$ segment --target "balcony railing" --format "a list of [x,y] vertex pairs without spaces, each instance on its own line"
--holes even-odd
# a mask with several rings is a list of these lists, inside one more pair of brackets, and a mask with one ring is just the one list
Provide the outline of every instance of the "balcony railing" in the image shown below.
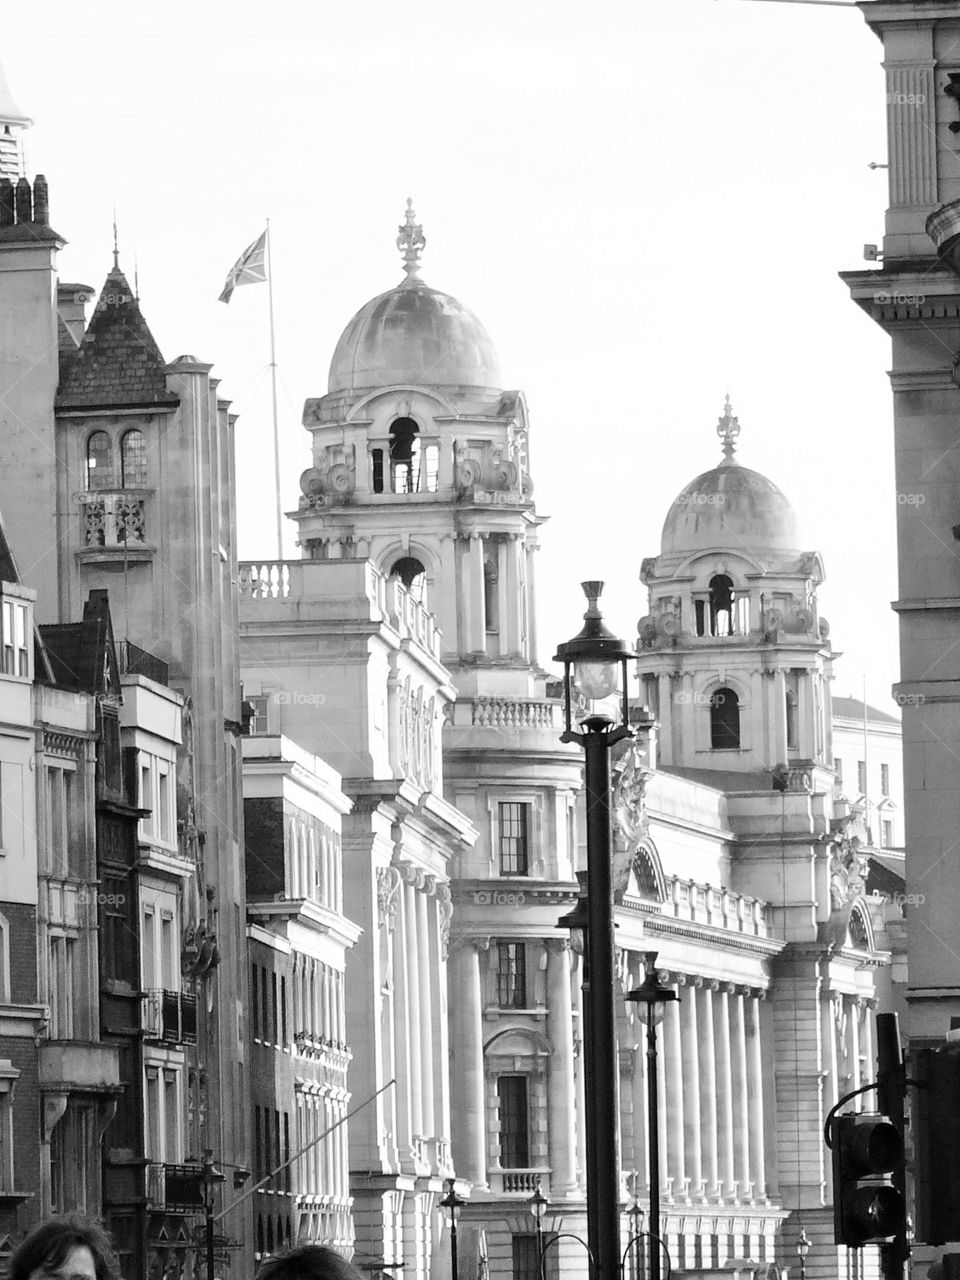
[[539,1181],[544,1192],[549,1195],[548,1187],[550,1170],[543,1168],[510,1168],[512,1169],[489,1170],[490,1191],[495,1194],[520,1195],[530,1196],[535,1190]]
[[145,508],[146,496],[143,491],[113,490],[101,490],[82,493],[80,497],[82,528],[82,545],[86,548],[120,548],[146,543],[145,521]]
[[146,1039],[173,1044],[195,1044],[197,1040],[197,996],[185,992],[156,989],[150,989],[143,993],[143,1030]]
[[146,1167],[146,1198],[152,1208],[174,1213],[197,1214],[203,1212],[205,1205],[202,1167],[195,1165],[152,1163]]
[[128,639],[117,642],[117,655],[121,674],[141,675],[164,685],[169,684],[169,665],[153,654],[141,648]]

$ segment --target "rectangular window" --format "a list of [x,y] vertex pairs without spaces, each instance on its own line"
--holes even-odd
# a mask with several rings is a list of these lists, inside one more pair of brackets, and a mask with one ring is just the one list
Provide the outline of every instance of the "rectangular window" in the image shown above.
[[161,986],[166,990],[179,990],[180,986],[179,977],[179,965],[177,961],[177,950],[173,914],[167,911],[161,911],[160,957],[161,967]]
[[528,875],[528,828],[529,804],[515,802],[499,802],[499,862],[501,875]]
[[49,940],[49,982],[48,1001],[51,1013],[50,1038],[56,1040],[74,1039],[74,957],[75,939],[61,935],[52,935]]
[[893,847],[893,825],[892,821],[884,820],[882,823],[882,841],[883,847],[888,848]]
[[505,1169],[529,1168],[527,1080],[526,1076],[510,1075],[501,1075],[498,1080],[499,1115],[500,1121],[500,1164]]
[[154,908],[150,906],[143,909],[142,928],[142,978],[144,990],[156,989],[159,985],[156,961],[157,940],[156,935],[156,920]]
[[512,1236],[512,1280],[539,1280],[540,1274],[536,1236],[523,1234]]
[[268,707],[269,699],[267,695],[252,696],[246,700],[252,712],[247,732],[251,735],[263,735],[268,733]]
[[867,795],[866,762],[861,760],[857,763],[858,777],[858,790],[860,795]]
[[381,449],[374,449],[371,451],[372,469],[372,489],[374,493],[382,493],[384,484],[384,470],[383,463],[384,451]]
[[835,756],[834,761],[834,767],[836,774],[838,786],[842,787],[843,783],[843,764],[841,759]]
[[163,1097],[165,1138],[164,1149],[164,1160],[168,1163],[178,1163],[180,1158],[179,1143],[180,1125],[179,1074],[173,1070],[165,1070],[163,1074]]
[[260,991],[258,977],[258,967],[256,963],[252,963],[251,968],[251,1013],[252,1033],[254,1038],[259,1040],[261,1036],[260,1021]]
[[146,1073],[146,1153],[150,1162],[163,1163],[163,1130],[161,1124],[160,1073],[157,1068],[147,1068]]
[[28,610],[26,605],[14,600],[3,599],[0,615],[0,671],[7,675],[25,677],[29,676]]
[[254,1137],[254,1175],[258,1182],[263,1175],[262,1148],[262,1134],[261,1107],[257,1104],[254,1109],[255,1132]]
[[141,821],[142,834],[150,838],[154,833],[154,810],[156,806],[153,791],[153,773],[152,766],[149,760],[141,759],[140,771],[139,798],[138,802],[141,809],[150,811],[148,816]]
[[168,762],[158,762],[158,783],[159,839],[168,844],[173,844],[173,790],[170,784],[170,771]]
[[525,943],[517,943],[499,942],[498,947],[498,1005],[503,1008],[527,1008]]
[[881,794],[885,797],[890,796],[890,772],[888,764],[882,763],[880,767],[881,775]]
[[46,770],[49,847],[46,865],[50,872],[58,877],[68,874],[70,860],[69,851],[72,830],[73,772],[60,767],[48,766]]
[[12,1097],[10,1091],[11,1079],[7,1078],[0,1082],[4,1089],[0,1093],[0,1192],[13,1190],[15,1186],[15,1172],[13,1130],[13,1118]]

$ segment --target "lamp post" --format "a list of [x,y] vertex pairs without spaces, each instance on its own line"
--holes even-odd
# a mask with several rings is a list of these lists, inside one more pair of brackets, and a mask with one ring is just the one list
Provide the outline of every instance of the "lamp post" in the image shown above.
[[[594,1100],[587,1119],[587,1217],[592,1280],[616,1280],[619,1266],[620,1210],[618,1074],[615,1035],[615,984],[610,817],[610,747],[629,736],[626,667],[635,654],[606,628],[597,604],[603,582],[582,583],[588,603],[581,632],[558,648],[555,660],[564,664],[565,729],[560,741],[581,744],[585,753],[587,861],[587,922],[585,956],[589,985],[584,984],[584,1002],[587,1013],[586,1092]],[[618,720],[604,714],[589,714],[573,729],[572,696],[574,692],[590,703],[604,701],[620,693]]]
[[542,1192],[540,1177],[537,1177],[535,1191],[530,1200],[530,1210],[535,1222],[537,1269],[537,1275],[542,1278],[543,1270],[543,1217],[548,1201]]
[[451,1280],[458,1280],[457,1212],[466,1202],[457,1195],[455,1188],[455,1179],[449,1178],[444,1181],[449,1193],[439,1202],[441,1207],[448,1209],[450,1213],[451,1241]]
[[796,1248],[799,1260],[800,1272],[800,1280],[805,1280],[805,1270],[806,1258],[811,1246],[811,1242],[806,1234],[805,1228],[801,1226],[800,1234],[798,1240]]
[[204,1160],[201,1176],[205,1191],[205,1230],[206,1272],[207,1280],[214,1280],[215,1261],[214,1254],[214,1187],[216,1183],[225,1181],[225,1175],[213,1164],[213,1150],[207,1149],[204,1153]]
[[660,984],[656,968],[657,952],[648,952],[644,954],[645,976],[641,986],[626,994],[626,1000],[637,1003],[639,1016],[646,1025],[647,1057],[649,1184],[650,1280],[660,1280],[660,1250],[662,1246],[660,1235],[659,1134],[656,1027],[663,1017],[666,1003],[679,999],[673,990]]

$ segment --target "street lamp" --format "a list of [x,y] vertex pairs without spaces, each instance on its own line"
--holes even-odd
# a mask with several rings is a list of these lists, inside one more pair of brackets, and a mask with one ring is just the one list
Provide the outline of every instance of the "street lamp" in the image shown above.
[[[636,655],[606,628],[597,604],[604,583],[595,581],[581,584],[589,602],[582,629],[572,640],[558,646],[555,658],[564,668],[565,729],[560,741],[579,743],[585,751],[587,862],[587,921],[585,957],[589,985],[583,983],[586,1018],[585,1089],[594,1102],[587,1116],[587,1217],[592,1280],[616,1280],[619,1266],[620,1213],[618,1076],[615,1034],[615,982],[611,850],[609,749],[630,734],[628,713],[627,662]],[[574,693],[591,703],[611,699],[619,693],[619,719],[615,721],[605,714],[588,714],[574,730],[572,708]]]
[[449,1193],[439,1202],[441,1207],[449,1210],[450,1214],[451,1240],[451,1280],[458,1280],[457,1212],[467,1202],[456,1194],[454,1178],[449,1178],[444,1181]]
[[811,1246],[811,1242],[807,1236],[805,1229],[802,1225],[796,1248],[799,1260],[800,1272],[800,1280],[805,1280],[805,1270],[806,1258]]
[[537,1275],[542,1278],[543,1270],[543,1217],[548,1201],[542,1192],[540,1177],[537,1177],[535,1191],[530,1200],[530,1210],[535,1222],[536,1241]]
[[207,1149],[204,1153],[204,1162],[202,1168],[201,1177],[205,1190],[205,1236],[207,1280],[214,1280],[215,1261],[214,1254],[214,1184],[225,1182],[225,1175],[213,1164],[213,1150]]
[[637,1003],[637,1012],[647,1029],[648,1143],[649,1162],[650,1280],[660,1280],[660,1250],[662,1243],[660,1237],[659,1132],[656,1028],[664,1015],[666,1003],[679,999],[673,990],[660,984],[656,968],[657,952],[645,952],[644,956],[645,976],[641,986],[626,994],[625,999]]

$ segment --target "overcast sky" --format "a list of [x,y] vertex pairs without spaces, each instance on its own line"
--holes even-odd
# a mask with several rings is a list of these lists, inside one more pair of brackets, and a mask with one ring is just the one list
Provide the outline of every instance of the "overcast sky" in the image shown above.
[[[423,279],[458,298],[482,319],[498,349],[505,385],[525,390],[532,413],[531,451],[536,502],[547,522],[539,562],[541,659],[580,627],[582,577],[605,577],[608,620],[630,638],[647,606],[638,575],[641,558],[658,553],[663,516],[683,485],[721,458],[715,428],[728,389],[742,428],[738,458],[777,482],[798,509],[805,548],[823,552],[829,578],[819,601],[841,658],[834,694],[859,693],[864,671],[871,700],[893,711],[889,687],[897,677],[895,517],[888,340],[852,303],[836,273],[862,265],[863,243],[880,241],[886,196],[885,145],[881,47],[857,9],[743,0],[389,0],[210,0],[142,5],[101,0],[36,0],[5,11],[0,56],[15,101],[36,123],[27,136],[28,170],[48,175],[53,226],[70,242],[61,257],[61,278],[100,286],[111,263],[113,206],[119,220],[121,263],[132,281],[136,255],[142,309],[167,360],[187,351],[213,363],[236,412],[241,558],[274,555],[266,286],[240,288],[228,308],[216,301],[229,267],[270,217],[272,225],[285,506],[297,507],[299,474],[312,463],[301,419],[303,399],[324,394],[331,351],[354,311],[402,278],[394,239],[409,194],[427,235]],[[297,556],[291,523],[284,553]]]

